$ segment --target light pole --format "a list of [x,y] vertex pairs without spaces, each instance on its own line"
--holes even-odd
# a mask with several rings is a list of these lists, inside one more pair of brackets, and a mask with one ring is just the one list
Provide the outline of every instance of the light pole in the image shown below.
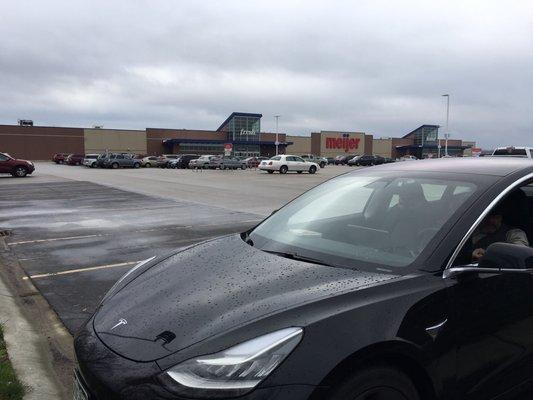
[[275,137],[275,141],[276,155],[278,155],[279,140],[278,139],[278,127],[279,117],[281,117],[281,115],[275,115],[276,124]]
[[449,127],[449,117],[450,99],[450,95],[448,94],[441,95],[447,98],[446,118],[445,140],[445,156],[448,156],[448,147]]

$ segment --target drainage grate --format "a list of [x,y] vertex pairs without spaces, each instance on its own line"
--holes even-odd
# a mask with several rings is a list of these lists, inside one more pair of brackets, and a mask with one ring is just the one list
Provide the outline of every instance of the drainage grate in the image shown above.
[[0,230],[0,237],[3,237],[10,236],[11,232],[10,230]]

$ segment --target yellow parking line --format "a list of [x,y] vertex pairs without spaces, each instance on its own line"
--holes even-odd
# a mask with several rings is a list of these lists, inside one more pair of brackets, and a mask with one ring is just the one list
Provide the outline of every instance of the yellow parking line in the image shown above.
[[22,278],[22,280],[43,278],[47,277],[63,275],[72,274],[82,272],[92,271],[97,270],[124,266],[133,265],[138,263],[141,261],[134,261],[130,262],[127,262],[112,264],[83,268],[74,269],[51,273],[32,275],[28,277],[26,276]]

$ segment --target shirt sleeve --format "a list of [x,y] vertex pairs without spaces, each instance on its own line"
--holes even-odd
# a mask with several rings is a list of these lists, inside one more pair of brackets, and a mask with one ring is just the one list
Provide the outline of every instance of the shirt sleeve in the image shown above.
[[529,246],[529,242],[526,234],[523,230],[519,229],[512,229],[507,232],[506,239],[507,243],[525,246]]

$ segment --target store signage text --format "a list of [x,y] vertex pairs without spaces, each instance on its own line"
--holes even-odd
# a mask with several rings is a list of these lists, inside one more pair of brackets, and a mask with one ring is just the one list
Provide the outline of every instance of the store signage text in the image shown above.
[[359,148],[360,138],[350,138],[348,137],[336,138],[326,137],[326,149],[344,149],[345,152]]
[[252,136],[256,135],[256,131],[254,130],[249,130],[241,129],[240,134],[242,136]]

